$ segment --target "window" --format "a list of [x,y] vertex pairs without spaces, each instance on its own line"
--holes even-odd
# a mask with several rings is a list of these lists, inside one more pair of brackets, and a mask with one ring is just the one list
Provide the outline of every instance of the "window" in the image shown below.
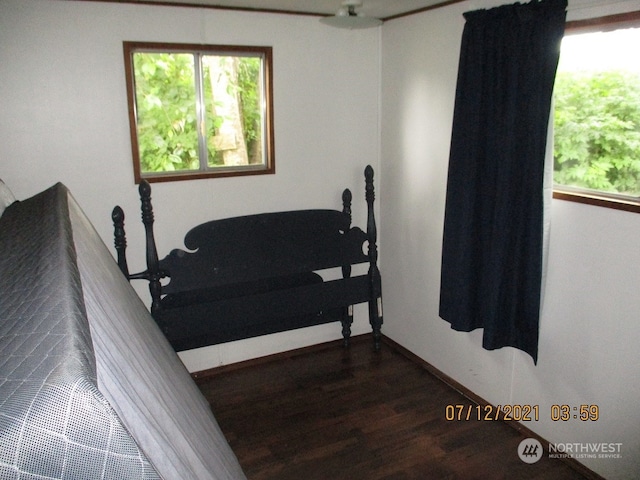
[[587,21],[568,23],[562,45],[554,92],[554,197],[640,212],[640,57],[637,53],[637,47],[640,43],[640,12]]
[[270,47],[221,46],[124,42],[125,67],[135,181],[168,181],[207,177],[274,173],[273,116],[271,87],[272,79],[272,52]]

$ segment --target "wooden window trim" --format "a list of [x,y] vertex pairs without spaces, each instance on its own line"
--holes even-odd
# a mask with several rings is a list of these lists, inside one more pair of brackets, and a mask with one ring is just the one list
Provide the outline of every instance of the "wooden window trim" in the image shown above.
[[577,191],[570,190],[569,187],[559,186],[555,186],[553,193],[553,198],[561,200],[574,202],[589,205],[603,207],[635,213],[640,213],[640,200],[633,197],[626,198],[622,196],[607,195],[606,193],[596,192],[591,193],[583,190]]

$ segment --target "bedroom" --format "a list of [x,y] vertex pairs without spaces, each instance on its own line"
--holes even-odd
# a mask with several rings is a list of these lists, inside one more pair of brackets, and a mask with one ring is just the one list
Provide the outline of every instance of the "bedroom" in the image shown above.
[[[637,402],[640,329],[636,325],[640,303],[636,288],[640,281],[639,256],[634,240],[640,232],[640,220],[633,214],[554,200],[549,267],[541,325],[540,361],[536,367],[526,355],[508,348],[491,352],[482,349],[480,335],[454,332],[438,316],[439,268],[451,118],[463,12],[504,3],[474,0],[388,22],[379,29],[348,31],[329,29],[312,17],[106,3],[47,0],[4,0],[0,8],[0,86],[1,176],[18,198],[26,198],[58,181],[67,184],[107,244],[111,245],[110,209],[119,202],[128,213],[137,211],[137,192],[133,183],[122,55],[123,40],[273,45],[274,51],[274,87],[276,175],[168,183],[154,186],[159,251],[165,252],[181,241],[180,232],[209,218],[280,209],[326,206],[327,198],[338,198],[343,187],[359,191],[363,165],[372,164],[377,172],[379,233],[385,298],[385,334],[493,404],[598,404],[603,417],[596,425],[559,424],[544,416],[535,431],[552,442],[622,442],[627,453],[623,461],[595,461],[586,465],[608,478],[628,478],[640,470]],[[190,371],[195,371],[337,338],[335,328],[326,326],[197,351],[182,356]],[[569,19],[595,17],[637,9],[633,1],[570,9]],[[142,231],[129,219],[129,255],[132,271],[142,267]],[[354,334],[369,332],[365,313],[356,311]],[[364,224],[364,209],[354,209],[354,223]]]

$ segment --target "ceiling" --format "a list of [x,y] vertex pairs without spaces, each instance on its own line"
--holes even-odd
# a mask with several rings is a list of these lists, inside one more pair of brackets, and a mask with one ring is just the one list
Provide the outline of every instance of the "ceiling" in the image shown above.
[[[173,5],[182,4],[193,6],[199,5],[215,7],[223,7],[242,8],[269,11],[273,10],[293,13],[327,15],[334,15],[341,6],[341,0],[159,0],[155,1],[145,0],[125,0],[134,3],[169,4]],[[401,15],[430,7],[434,5],[452,3],[451,0],[363,0],[363,5],[355,10],[366,15],[384,19]]]

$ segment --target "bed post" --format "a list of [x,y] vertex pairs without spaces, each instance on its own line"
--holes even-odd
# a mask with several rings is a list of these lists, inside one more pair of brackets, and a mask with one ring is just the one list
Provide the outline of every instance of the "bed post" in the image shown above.
[[375,194],[373,182],[374,170],[369,164],[365,169],[364,173],[365,177],[365,196],[367,204],[367,225],[368,255],[370,264],[368,273],[370,286],[369,315],[370,323],[372,327],[374,340],[374,346],[376,351],[380,350],[381,334],[381,327],[383,322],[380,273],[377,264],[378,254],[377,243],[377,230],[376,226],[373,206],[375,198]]
[[143,180],[140,184],[139,191],[141,202],[141,211],[142,221],[145,229],[146,245],[146,255],[147,271],[142,274],[142,278],[146,278],[149,282],[149,288],[152,300],[151,307],[151,313],[154,314],[158,312],[161,307],[160,303],[161,293],[161,279],[167,275],[159,269],[159,261],[154,236],[153,227],[154,219],[153,208],[151,202],[151,187],[147,181]]
[[126,234],[124,228],[124,221],[125,217],[124,212],[120,206],[115,206],[112,212],[112,219],[114,227],[114,244],[117,255],[117,264],[127,280],[130,278],[126,257]]
[[[342,317],[341,321],[342,325],[343,345],[345,348],[349,346],[351,333],[351,326],[353,322],[353,305],[348,306],[343,308]],[[351,207],[352,199],[352,194],[349,189],[345,189],[342,195],[343,209],[343,213],[347,219],[347,225],[345,229],[344,234],[348,232],[351,227],[352,213]],[[349,278],[351,275],[351,265],[350,264],[342,266],[342,272],[343,278]]]

